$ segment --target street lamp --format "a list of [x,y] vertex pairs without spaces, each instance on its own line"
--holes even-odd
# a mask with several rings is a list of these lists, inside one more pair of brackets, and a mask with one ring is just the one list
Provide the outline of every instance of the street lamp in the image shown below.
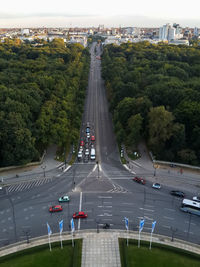
[[41,166],[41,168],[43,169],[44,175],[44,179],[46,175],[45,174],[46,164],[45,166]]

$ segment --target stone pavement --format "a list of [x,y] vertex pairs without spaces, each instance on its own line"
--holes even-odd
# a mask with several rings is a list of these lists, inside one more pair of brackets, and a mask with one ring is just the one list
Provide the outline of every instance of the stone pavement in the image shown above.
[[103,233],[105,232],[88,236],[87,236],[83,239],[82,258],[82,267],[120,267],[121,265],[120,261],[120,257],[118,241],[118,236],[112,233]]

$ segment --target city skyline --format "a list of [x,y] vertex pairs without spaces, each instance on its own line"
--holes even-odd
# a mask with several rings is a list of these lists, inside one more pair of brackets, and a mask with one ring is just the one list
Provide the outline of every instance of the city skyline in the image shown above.
[[184,27],[200,27],[200,18],[198,12],[200,7],[200,3],[195,0],[191,0],[189,4],[184,0],[172,1],[174,0],[168,0],[166,4],[162,4],[157,0],[150,1],[142,0],[138,3],[135,3],[131,0],[127,0],[123,1],[123,6],[115,3],[117,1],[107,1],[103,0],[97,4],[90,0],[81,1],[77,0],[75,5],[62,0],[56,3],[51,1],[44,0],[44,1],[35,0],[31,5],[27,5],[27,1],[23,0],[13,1],[15,0],[9,0],[1,4],[0,19],[0,28],[27,27],[87,27],[98,26],[99,24],[103,24],[107,27],[123,27],[127,26],[146,27],[159,27],[163,24],[176,22],[180,24]]

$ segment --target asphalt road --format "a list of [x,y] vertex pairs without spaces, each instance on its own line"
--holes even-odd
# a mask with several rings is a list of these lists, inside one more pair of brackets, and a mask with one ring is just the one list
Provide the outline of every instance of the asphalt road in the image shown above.
[[[94,49],[96,44],[94,43],[91,48],[91,63],[89,81],[81,131],[81,138],[85,139],[87,121],[91,128],[91,134],[95,135],[96,140],[94,144],[96,151],[96,160],[85,162],[84,160],[78,161],[65,173],[56,168],[40,175],[36,174],[28,182],[25,176],[24,181],[7,187],[0,191],[0,246],[1,246],[29,238],[47,234],[47,221],[55,233],[59,231],[58,222],[64,218],[64,231],[69,230],[69,223],[73,213],[77,211],[82,210],[88,213],[88,219],[76,220],[75,225],[76,230],[102,227],[104,223],[109,223],[113,229],[124,229],[124,216],[129,218],[129,229],[137,231],[140,219],[145,218],[144,232],[151,232],[151,223],[155,220],[157,221],[155,233],[176,237],[200,244],[200,217],[186,214],[180,211],[181,200],[169,194],[170,190],[177,188],[183,188],[189,198],[198,192],[198,185],[199,181],[197,175],[178,174],[176,170],[167,170],[153,169],[152,164],[145,152],[139,161],[129,163],[128,170],[121,164],[113,128],[111,117],[109,113],[104,84],[101,78],[101,61],[95,57],[100,55],[100,47],[97,46],[97,54]],[[58,204],[58,198],[67,193],[71,199],[69,203],[64,203],[62,212],[50,214],[48,210],[50,205]],[[135,174],[144,176],[147,180],[146,186],[131,181]],[[161,182],[163,187],[159,190],[152,189],[151,184],[156,181]]]

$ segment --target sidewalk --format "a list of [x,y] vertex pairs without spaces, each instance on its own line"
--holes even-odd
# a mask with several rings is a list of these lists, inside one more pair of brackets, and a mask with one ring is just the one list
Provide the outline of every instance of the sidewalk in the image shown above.
[[121,265],[120,261],[120,257],[118,241],[118,236],[112,233],[98,233],[100,234],[95,234],[90,236],[86,236],[83,240],[82,257],[82,262],[81,266],[84,267],[120,267]]

